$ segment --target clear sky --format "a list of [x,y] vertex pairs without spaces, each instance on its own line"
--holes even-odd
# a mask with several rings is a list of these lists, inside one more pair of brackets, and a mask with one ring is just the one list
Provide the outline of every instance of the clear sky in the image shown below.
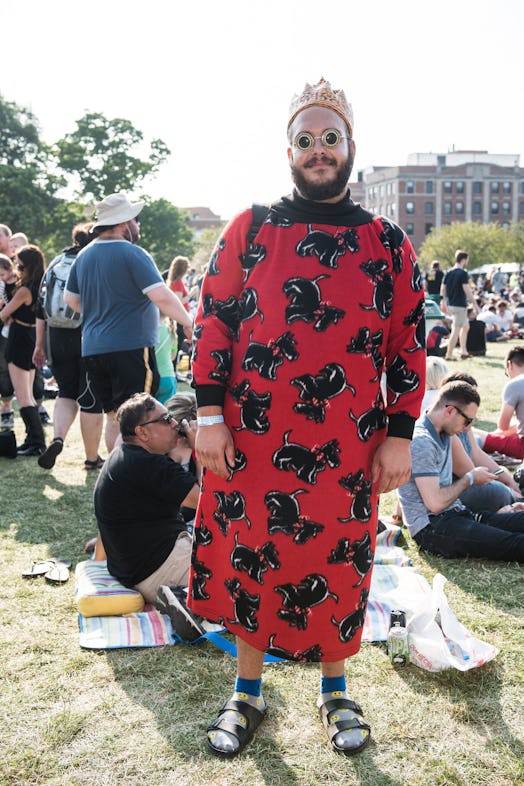
[[86,110],[129,119],[149,139],[160,136],[173,152],[156,179],[145,183],[143,190],[155,197],[165,197],[180,207],[206,205],[226,219],[255,201],[268,201],[290,191],[285,132],[291,95],[322,76],[344,89],[355,110],[356,170],[372,165],[404,165],[409,152],[446,152],[453,148],[519,154],[524,152],[523,50],[524,0],[367,0],[221,0],[90,0],[86,4],[67,0],[15,0],[2,4],[2,56],[0,91],[5,99],[30,107],[40,122],[43,138],[50,144],[73,129]]

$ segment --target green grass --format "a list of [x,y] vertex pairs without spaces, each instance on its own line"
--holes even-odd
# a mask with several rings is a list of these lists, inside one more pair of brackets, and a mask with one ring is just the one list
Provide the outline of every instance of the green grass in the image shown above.
[[[236,663],[209,644],[144,650],[84,651],[79,648],[73,581],[63,586],[49,586],[43,579],[23,580],[20,574],[32,560],[54,555],[82,561],[84,542],[96,532],[91,499],[96,473],[85,473],[79,433],[76,426],[53,471],[40,471],[34,459],[0,460],[1,500],[0,536],[3,559],[0,598],[0,708],[3,728],[0,737],[0,785],[131,786],[315,786],[322,784],[381,786],[512,786],[523,784],[524,688],[522,648],[523,608],[522,575],[520,566],[473,560],[454,561],[420,556],[408,538],[408,550],[416,566],[430,581],[438,570],[448,577],[447,595],[460,620],[478,636],[496,645],[501,650],[494,662],[466,674],[450,671],[434,675],[411,666],[395,671],[386,658],[384,645],[365,644],[346,669],[351,695],[362,704],[373,731],[373,742],[363,754],[352,760],[331,753],[314,707],[318,686],[318,666],[286,663],[267,667],[263,683],[270,714],[244,757],[226,763],[207,754],[204,744],[204,728],[231,690]],[[504,380],[501,361],[507,346],[489,347],[490,356],[452,365],[471,371],[478,379],[483,400],[479,414],[481,426],[494,427]],[[382,513],[392,512],[396,497],[390,493],[381,502]]]

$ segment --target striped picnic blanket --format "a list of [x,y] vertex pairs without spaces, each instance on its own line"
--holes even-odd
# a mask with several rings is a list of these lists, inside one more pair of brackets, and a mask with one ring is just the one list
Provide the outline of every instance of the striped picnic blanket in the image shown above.
[[106,649],[136,647],[152,647],[172,644],[176,643],[173,635],[169,618],[161,614],[148,603],[141,612],[115,616],[86,617],[79,613],[80,647],[91,649]]

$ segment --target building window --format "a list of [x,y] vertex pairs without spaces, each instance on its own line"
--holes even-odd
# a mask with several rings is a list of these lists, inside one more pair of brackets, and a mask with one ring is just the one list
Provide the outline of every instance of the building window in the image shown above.
[[383,185],[379,185],[378,192],[379,197],[383,197],[384,193],[384,189]]
[[482,194],[482,182],[480,181],[474,181],[473,186],[473,190],[474,194]]
[[502,211],[503,215],[510,215],[511,211],[511,207],[510,202],[506,201],[505,200],[502,204]]
[[448,201],[447,200],[444,204],[444,214],[447,215],[451,215],[452,211],[452,203]]
[[519,211],[521,215],[524,215],[524,202],[520,202],[519,207]]
[[407,181],[406,184],[406,193],[409,194],[413,194],[414,192],[414,185],[413,181]]
[[433,188],[434,186],[433,181],[429,180],[427,180],[425,185],[426,193],[429,194],[433,194]]
[[395,216],[395,210],[396,206],[395,203],[391,203],[390,206],[390,210],[392,218],[393,217]]
[[457,201],[455,206],[455,210],[457,214],[462,215],[464,212],[464,203],[461,201]]
[[406,203],[406,213],[409,214],[414,214],[415,210],[415,207],[414,202],[410,201],[409,201],[407,202]]
[[504,195],[510,195],[511,193],[511,184],[509,181],[505,181],[503,184],[503,191]]
[[452,183],[449,181],[445,181],[444,184],[444,193],[449,194],[453,193],[452,192]]
[[509,229],[510,225],[509,222],[505,221],[501,223],[501,225],[503,229]]
[[427,235],[431,232],[433,228],[433,224],[431,223],[426,223],[425,226],[425,235]]
[[499,212],[499,203],[496,201],[492,201],[491,204],[491,213],[494,214],[498,214]]
[[499,192],[499,182],[497,181],[493,181],[491,184],[491,191],[494,195],[495,194]]
[[473,204],[473,214],[477,216],[481,215],[482,213],[482,203],[479,201],[475,201]]
[[464,182],[462,181],[457,181],[456,184],[456,193],[459,194],[463,194],[464,192]]
[[424,211],[426,215],[432,215],[433,213],[434,205],[433,207],[433,202],[429,201],[425,201]]
[[406,234],[409,236],[413,236],[414,232],[414,224],[410,222],[406,223]]

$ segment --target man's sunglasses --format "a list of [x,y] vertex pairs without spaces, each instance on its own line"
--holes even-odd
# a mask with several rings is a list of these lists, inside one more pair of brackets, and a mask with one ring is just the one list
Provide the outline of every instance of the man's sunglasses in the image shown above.
[[472,424],[474,420],[474,418],[472,418],[466,415],[457,405],[451,404],[449,406],[453,407],[463,418],[465,422],[466,427]]
[[155,419],[138,424],[140,426],[144,426],[152,424],[158,424],[169,425],[175,421],[175,419],[173,415],[169,413],[164,413],[164,414]]
[[339,145],[342,139],[350,139],[350,137],[343,136],[337,129],[327,129],[319,136],[315,136],[308,132],[300,132],[295,138],[293,143],[295,147],[304,152],[311,150],[314,146],[317,139],[319,139],[324,147],[329,148],[333,148]]

